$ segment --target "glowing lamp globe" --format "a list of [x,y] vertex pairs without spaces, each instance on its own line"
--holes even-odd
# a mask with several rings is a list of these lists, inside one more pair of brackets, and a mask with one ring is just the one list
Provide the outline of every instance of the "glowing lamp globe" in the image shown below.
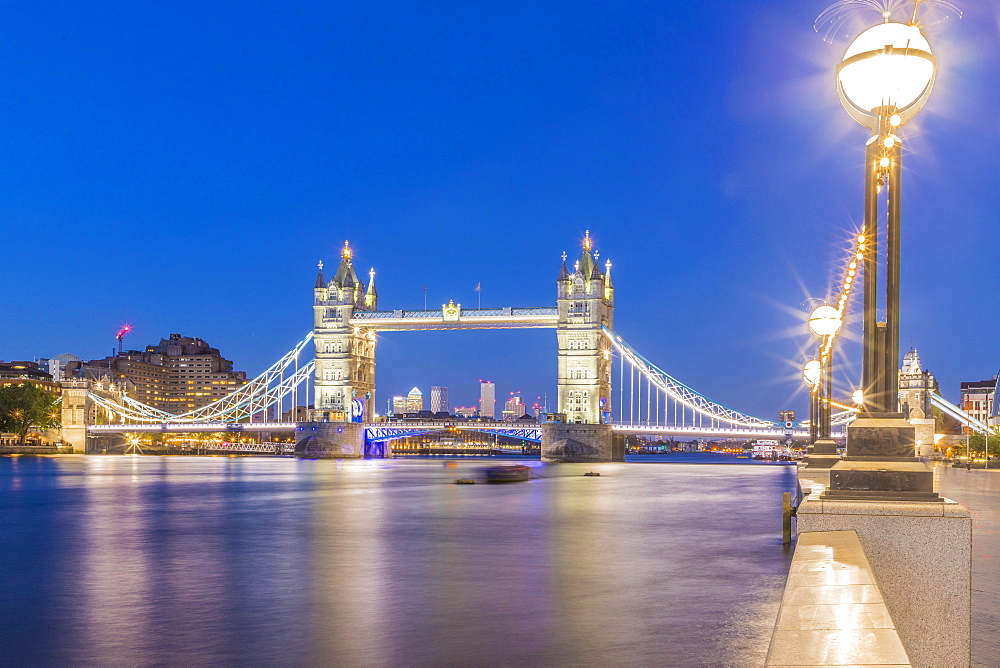
[[899,123],[909,120],[925,103],[933,85],[935,73],[935,62],[928,43],[917,26],[888,22],[868,28],[851,43],[837,69],[837,81],[842,102],[850,115],[864,125],[872,128],[878,118],[877,109],[884,107],[891,108],[899,117]]
[[820,380],[821,370],[821,366],[819,360],[811,360],[804,365],[803,370],[803,378],[806,384],[812,387],[816,386]]
[[809,326],[812,332],[818,337],[830,336],[837,333],[841,327],[842,321],[839,311],[833,307],[826,304],[815,309],[810,316],[809,321]]

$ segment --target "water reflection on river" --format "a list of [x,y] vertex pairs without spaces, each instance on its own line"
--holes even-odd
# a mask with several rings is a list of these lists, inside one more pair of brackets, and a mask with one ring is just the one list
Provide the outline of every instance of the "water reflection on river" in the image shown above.
[[[551,466],[533,462],[538,478],[510,485],[451,485],[497,460],[463,460],[453,469],[436,459],[344,462],[254,458],[64,457],[56,458],[0,457],[0,526],[4,565],[0,585],[0,657],[4,664],[255,664],[419,665],[440,664],[759,664],[763,660],[791,556],[780,545],[780,498],[794,486],[794,467],[643,463]],[[581,476],[596,469],[602,477]]]

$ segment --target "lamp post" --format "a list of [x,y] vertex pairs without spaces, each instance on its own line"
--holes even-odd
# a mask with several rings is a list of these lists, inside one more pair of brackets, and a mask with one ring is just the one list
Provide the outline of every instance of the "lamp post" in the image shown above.
[[842,324],[840,313],[833,307],[826,304],[815,309],[810,316],[809,326],[815,336],[819,339],[820,349],[820,378],[818,383],[820,400],[818,405],[819,415],[819,439],[830,439],[831,435],[832,366],[832,351],[834,339]]
[[[866,146],[863,268],[864,278],[863,333],[863,384],[866,413],[895,413],[898,409],[898,329],[900,262],[900,188],[902,143],[896,131],[919,111],[929,96],[934,80],[935,66],[929,45],[917,26],[888,22],[867,29],[849,46],[837,70],[837,84],[841,100],[850,115],[873,132]],[[879,290],[879,251],[880,236],[886,243],[884,289]],[[886,321],[875,321],[881,291]],[[884,205],[886,216],[885,230],[879,230],[879,214]]]
[[811,422],[816,424],[811,431],[814,435],[811,452],[805,464],[806,468],[821,469],[829,469],[839,462],[836,443],[831,437],[832,361],[833,344],[842,324],[842,316],[838,309],[828,305],[821,305],[812,311],[809,318],[809,328],[819,341],[819,359],[809,362],[804,372],[807,382],[813,380],[811,387],[811,403],[813,407]]
[[810,399],[809,408],[810,436],[810,446],[812,446],[818,437],[818,428],[819,412],[817,409],[818,391],[818,387],[821,375],[821,366],[819,360],[810,360],[804,366],[802,371],[803,375],[803,379],[809,390]]
[[[864,227],[859,243],[864,281],[862,349],[863,402],[857,419],[848,429],[847,456],[831,470],[829,497],[849,499],[934,499],[931,470],[913,456],[914,429],[898,411],[898,370],[900,255],[901,141],[897,130],[916,114],[929,97],[935,78],[935,61],[928,43],[916,25],[885,21],[864,31],[851,43],[835,72],[839,95],[848,114],[872,132],[865,148],[865,192]],[[879,266],[879,244],[885,242],[884,268]],[[884,310],[885,321],[877,321],[878,310]]]

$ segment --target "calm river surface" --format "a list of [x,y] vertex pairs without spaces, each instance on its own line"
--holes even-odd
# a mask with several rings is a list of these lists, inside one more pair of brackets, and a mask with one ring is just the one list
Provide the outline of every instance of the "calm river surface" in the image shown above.
[[[791,556],[780,544],[781,492],[793,490],[795,467],[653,462],[589,465],[531,463],[538,477],[526,483],[454,485],[455,478],[472,477],[497,460],[461,460],[451,469],[440,459],[315,461],[274,458],[93,456],[0,457],[0,661],[4,664],[488,665],[593,665],[762,664]],[[581,476],[592,469],[602,477]]]

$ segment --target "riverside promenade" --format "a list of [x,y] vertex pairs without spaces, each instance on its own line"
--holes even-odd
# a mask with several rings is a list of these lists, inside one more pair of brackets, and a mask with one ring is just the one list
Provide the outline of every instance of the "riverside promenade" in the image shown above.
[[1000,666],[1000,557],[1000,469],[967,469],[938,466],[934,468],[935,486],[939,493],[968,507],[972,514],[972,660],[974,666]]

